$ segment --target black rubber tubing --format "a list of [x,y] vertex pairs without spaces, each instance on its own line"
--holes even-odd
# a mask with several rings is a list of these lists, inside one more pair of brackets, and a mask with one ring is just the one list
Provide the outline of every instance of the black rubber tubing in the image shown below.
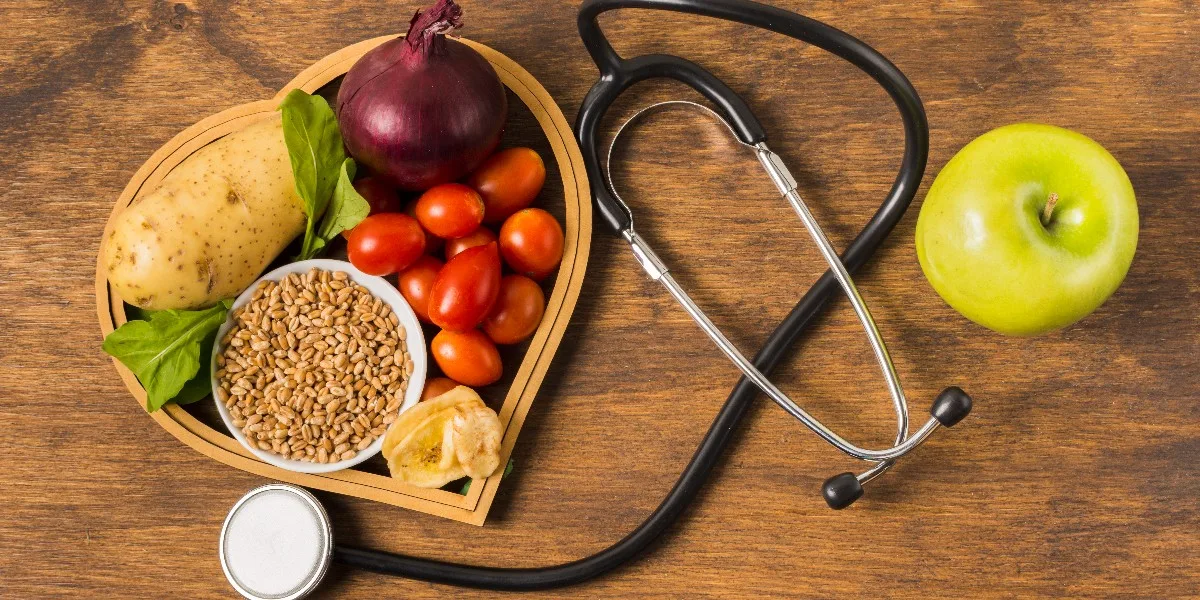
[[[743,378],[733,389],[684,471],[660,505],[641,525],[615,544],[590,556],[559,565],[529,568],[505,568],[467,565],[410,557],[388,552],[338,546],[333,559],[343,564],[379,573],[439,583],[484,589],[517,591],[553,588],[581,583],[611,570],[634,558],[668,529],[696,496],[727,447],[760,389]],[[883,204],[842,255],[843,262],[851,273],[861,267],[894,229],[913,199],[923,174],[928,154],[928,127],[920,99],[902,72],[867,45],[831,27],[822,24],[804,32],[818,44],[864,69],[888,92],[900,110],[905,132],[905,153],[897,177]],[[762,345],[753,362],[763,372],[769,375],[790,352],[793,346],[830,299],[842,291],[832,274],[827,271],[808,291]],[[807,27],[815,21],[806,19],[797,22]],[[737,2],[719,2],[723,5],[754,4]]]

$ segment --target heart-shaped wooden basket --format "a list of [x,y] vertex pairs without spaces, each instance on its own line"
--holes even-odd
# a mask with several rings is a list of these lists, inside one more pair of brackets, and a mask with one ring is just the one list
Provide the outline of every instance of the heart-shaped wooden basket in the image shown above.
[[[484,396],[497,411],[504,428],[500,463],[506,465],[524,420],[563,335],[578,298],[589,254],[592,216],[589,189],[583,159],[564,116],[546,90],[530,74],[505,55],[480,44],[460,38],[491,62],[505,86],[525,105],[510,104],[510,127],[503,145],[548,146],[554,160],[547,160],[547,185],[538,202],[564,221],[565,253],[548,299],[544,319],[525,349],[518,366],[512,358],[506,361],[506,375],[512,377],[505,394],[503,385],[485,390]],[[203,419],[188,408],[171,404],[149,415],[166,430],[192,448],[227,465],[273,479],[390,504],[482,526],[501,481],[501,474],[472,482],[465,494],[437,489],[422,489],[391,479],[378,456],[357,468],[321,475],[295,473],[261,462],[242,447],[218,422]],[[156,187],[165,175],[191,153],[221,137],[275,113],[279,101],[294,87],[314,93],[344,75],[363,54],[396,36],[384,36],[357,43],[329,55],[299,74],[271,99],[238,106],[208,117],[183,131],[158,150],[132,177],[117,201],[104,234],[107,238],[114,217],[138,198]],[[111,288],[98,260],[96,275],[97,311],[104,336],[126,321],[125,305]],[[139,404],[145,405],[145,392],[132,372],[114,359],[116,369]],[[544,133],[544,140],[513,139],[514,121],[530,120],[530,131]],[[561,180],[561,206],[558,188],[554,170]]]

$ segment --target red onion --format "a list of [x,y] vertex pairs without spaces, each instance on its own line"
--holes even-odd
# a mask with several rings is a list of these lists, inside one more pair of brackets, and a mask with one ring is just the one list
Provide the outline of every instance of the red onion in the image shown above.
[[461,8],[451,0],[438,0],[430,9],[414,14],[407,36],[383,44],[364,55],[346,74],[338,94],[338,121],[347,150],[358,161],[403,189],[418,191],[461,178],[478,166],[497,147],[504,128],[507,112],[506,92],[494,69],[485,58],[463,43],[444,37],[446,32],[461,26]]

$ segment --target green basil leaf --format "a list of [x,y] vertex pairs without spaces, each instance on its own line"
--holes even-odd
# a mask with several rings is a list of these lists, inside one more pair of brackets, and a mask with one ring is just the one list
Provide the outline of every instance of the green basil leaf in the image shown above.
[[370,211],[370,205],[355,189],[352,183],[356,169],[356,165],[353,159],[347,157],[339,169],[339,176],[326,212],[318,232],[319,237],[326,242],[332,239],[343,231],[351,229],[367,217]]
[[[216,335],[216,329],[202,343],[200,354],[200,368],[195,376],[187,382],[173,400],[177,405],[184,405],[196,402],[210,396],[212,391],[210,374],[211,354]],[[128,320],[134,320],[149,321],[155,311],[148,310],[132,305],[126,304],[125,313]]]
[[201,358],[201,367],[196,376],[186,382],[179,392],[175,397],[171,399],[176,405],[185,405],[197,402],[210,396],[212,391],[210,372],[206,365],[210,362]]
[[204,399],[212,395],[211,365],[212,359],[212,352],[216,339],[217,329],[215,329],[201,342],[199,359],[200,363],[198,371],[191,379],[186,382],[179,392],[173,398],[174,403],[180,405],[190,404]]
[[296,260],[306,260],[314,257],[326,247],[326,241],[319,236],[319,234],[314,234],[309,241],[307,252],[302,253]]
[[310,258],[321,248],[314,243],[316,222],[324,213],[337,183],[341,167],[346,158],[343,142],[334,112],[324,98],[318,95],[310,95],[301,90],[297,89],[291,91],[278,107],[282,113],[283,131],[298,195],[302,198],[307,218],[305,236],[298,261]]
[[[128,321],[106,337],[102,346],[105,352],[119,360],[135,374],[147,392],[147,411],[154,412],[180,394],[187,383],[195,377],[207,377],[207,373],[201,373],[202,347],[206,338],[213,334],[225,320],[232,301],[225,300],[210,308],[196,311],[165,310],[152,312],[149,321],[134,320]],[[195,387],[187,396],[194,399]]]

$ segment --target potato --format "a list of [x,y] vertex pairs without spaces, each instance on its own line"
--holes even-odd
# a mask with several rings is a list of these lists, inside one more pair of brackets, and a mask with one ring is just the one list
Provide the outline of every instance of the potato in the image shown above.
[[145,309],[198,309],[240,294],[293,239],[304,232],[306,219],[301,198],[296,193],[280,116],[276,115],[208,144],[181,162],[162,181],[160,186],[118,215],[101,251],[110,282],[123,300]]

